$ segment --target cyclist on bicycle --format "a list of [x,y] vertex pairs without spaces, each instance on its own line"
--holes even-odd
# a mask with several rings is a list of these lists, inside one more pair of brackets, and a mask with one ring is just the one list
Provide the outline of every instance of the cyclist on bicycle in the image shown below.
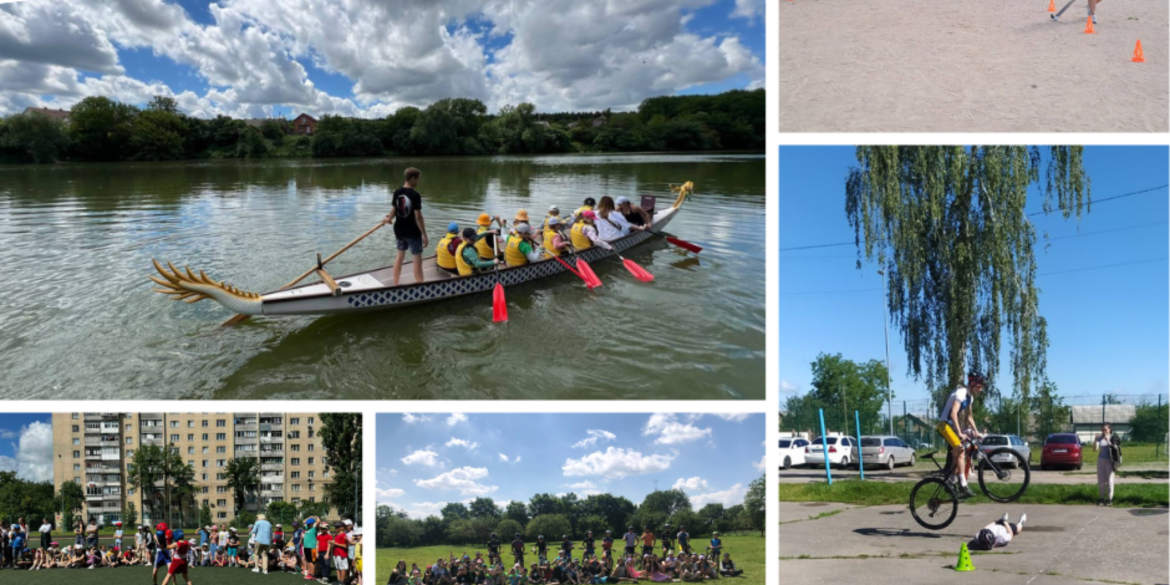
[[[974,421],[972,405],[974,397],[982,393],[986,381],[981,374],[973,372],[968,374],[966,386],[959,386],[949,395],[939,416],[936,430],[944,439],[950,448],[951,474],[950,480],[960,486],[959,493],[964,498],[975,495],[968,485],[965,462],[965,453],[962,447],[962,437],[973,438],[981,435]],[[972,430],[966,433],[959,431],[965,427],[964,422],[967,422]]]

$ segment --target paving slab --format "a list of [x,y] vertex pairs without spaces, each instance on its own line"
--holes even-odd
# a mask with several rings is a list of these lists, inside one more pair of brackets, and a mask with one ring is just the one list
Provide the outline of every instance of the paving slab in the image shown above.
[[[815,519],[784,523],[814,515],[803,503],[781,502],[780,507],[780,567],[782,584],[842,583],[864,577],[865,585],[961,583],[1080,583],[1084,582],[1162,584],[1170,582],[1167,554],[1170,543],[1170,510],[1110,508],[1087,506],[998,504],[964,505],[955,521],[943,531],[928,531],[917,524],[903,505],[863,507],[826,506],[840,512]],[[972,553],[975,572],[963,573],[952,571],[961,545],[1006,511],[1014,522],[1023,511],[1029,515],[1024,531],[1009,546],[990,553]]]

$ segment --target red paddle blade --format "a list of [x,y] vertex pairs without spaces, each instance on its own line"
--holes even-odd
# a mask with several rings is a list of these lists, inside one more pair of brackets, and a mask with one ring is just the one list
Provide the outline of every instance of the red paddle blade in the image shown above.
[[596,275],[588,264],[582,259],[577,259],[577,268],[585,280],[588,287],[592,289],[597,287],[602,286],[602,282]]
[[508,320],[507,309],[504,290],[502,284],[496,283],[493,293],[493,318],[494,322],[504,322]]
[[687,241],[676,238],[672,236],[667,236],[667,241],[672,244],[685,249],[696,254],[702,251],[702,248],[694,244]]
[[628,259],[623,259],[623,263],[629,272],[639,280],[645,282],[649,282],[653,281],[655,277],[633,261]]

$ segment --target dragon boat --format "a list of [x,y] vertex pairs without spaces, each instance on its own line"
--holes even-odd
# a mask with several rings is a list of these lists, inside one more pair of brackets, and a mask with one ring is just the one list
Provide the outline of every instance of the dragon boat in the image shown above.
[[[497,269],[467,276],[453,275],[440,269],[434,256],[423,258],[423,282],[414,282],[412,261],[404,262],[398,287],[393,285],[393,267],[387,266],[338,277],[330,276],[323,265],[378,228],[374,228],[326,260],[318,259],[317,266],[283,288],[267,293],[248,292],[224,281],[217,281],[186,266],[181,269],[168,262],[164,265],[157,260],[152,260],[158,275],[149,277],[159,287],[152,290],[190,304],[210,298],[237,314],[228,324],[256,315],[322,315],[383,310],[491,291],[498,282],[506,286],[517,285],[567,272],[566,265],[551,258],[515,267],[501,266]],[[669,187],[677,195],[672,205],[656,210],[656,196],[642,196],[642,207],[653,216],[652,230],[635,232],[609,243],[618,254],[654,238],[674,217],[693,191],[693,183]],[[601,247],[593,247],[575,254],[565,254],[560,258],[575,268],[578,257],[590,263],[615,254]],[[320,280],[298,285],[298,281],[315,274]]]

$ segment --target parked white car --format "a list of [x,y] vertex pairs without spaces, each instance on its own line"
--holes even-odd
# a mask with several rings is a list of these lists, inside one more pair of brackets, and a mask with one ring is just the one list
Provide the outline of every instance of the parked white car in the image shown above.
[[779,440],[779,452],[781,463],[781,469],[788,469],[806,464],[805,463],[805,454],[806,448],[809,444],[808,440],[799,437],[795,438],[783,438]]
[[906,465],[913,466],[916,461],[916,454],[913,448],[896,436],[864,436],[860,438],[861,450],[861,459],[865,467],[881,467],[891,471],[896,465]]
[[[824,442],[827,446],[830,465],[841,467],[846,467],[855,462],[855,456],[856,440],[849,436],[835,435],[824,436]],[[805,459],[806,465],[823,467],[825,459],[824,448],[821,437],[815,437],[806,448]]]

